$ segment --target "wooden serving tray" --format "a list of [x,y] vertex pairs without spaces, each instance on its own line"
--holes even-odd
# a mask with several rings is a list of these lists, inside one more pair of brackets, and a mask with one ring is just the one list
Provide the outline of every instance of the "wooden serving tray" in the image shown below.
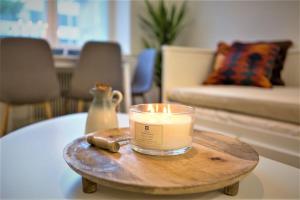
[[[232,195],[236,195],[238,191],[239,182],[248,174],[253,170],[258,163],[259,157],[257,153],[251,146],[236,139],[226,136],[214,133],[194,131],[192,149],[185,154],[173,156],[153,156],[141,154],[136,152],[131,149],[129,144],[123,145],[118,153],[112,153],[92,146],[88,144],[85,137],[78,138],[65,147],[63,155],[68,165],[79,174],[82,175],[83,191],[89,193],[97,191],[97,183],[103,185],[123,190],[137,192],[152,194],[182,194],[203,192],[222,189],[225,194]],[[123,129],[119,129],[120,133],[128,134],[128,128]]]

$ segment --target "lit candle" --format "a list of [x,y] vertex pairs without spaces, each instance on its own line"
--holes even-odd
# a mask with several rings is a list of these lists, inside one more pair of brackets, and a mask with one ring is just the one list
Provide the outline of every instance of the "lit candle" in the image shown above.
[[131,144],[133,149],[139,152],[154,155],[174,155],[183,153],[190,149],[192,140],[193,120],[193,110],[191,107],[175,104],[140,104],[132,107],[130,111],[130,132],[132,137]]

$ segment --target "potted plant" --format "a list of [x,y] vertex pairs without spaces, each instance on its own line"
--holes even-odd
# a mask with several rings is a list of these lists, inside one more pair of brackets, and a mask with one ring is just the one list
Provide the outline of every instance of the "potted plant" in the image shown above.
[[154,6],[148,1],[150,0],[145,0],[146,8],[146,16],[139,16],[140,24],[145,33],[145,37],[142,38],[142,41],[145,48],[155,48],[158,52],[155,69],[155,82],[159,89],[159,98],[161,102],[161,87],[162,65],[162,54],[161,47],[164,45],[171,45],[176,39],[184,26],[183,22],[186,14],[186,2],[183,2],[179,8],[174,4],[170,5],[170,7],[166,6],[164,1],[162,0],[159,2],[158,6]]

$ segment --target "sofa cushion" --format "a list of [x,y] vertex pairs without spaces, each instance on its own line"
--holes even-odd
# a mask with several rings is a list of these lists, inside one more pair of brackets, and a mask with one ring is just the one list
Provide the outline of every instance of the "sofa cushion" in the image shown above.
[[224,42],[219,42],[218,45],[216,53],[214,54],[213,63],[213,70],[216,70],[220,68],[224,62],[226,58],[226,57],[230,51],[231,46],[228,44]]
[[293,123],[297,123],[300,124],[300,89],[296,87],[289,87],[277,86],[270,89],[265,89],[256,87],[240,86],[224,86],[217,85],[213,86],[202,86],[183,88],[176,88],[166,92],[169,100],[184,104],[230,111],[240,113],[272,119]]
[[[277,45],[279,48],[278,56],[276,56],[275,60],[274,67],[272,70],[272,75],[270,80],[273,85],[285,85],[284,82],[281,77],[281,72],[283,69],[287,53],[288,49],[293,45],[292,41],[288,40],[284,40],[280,41],[268,41],[270,42],[263,41],[252,43],[235,42],[234,44],[245,44],[243,45],[250,44],[261,44],[265,43],[267,44],[269,43]],[[225,56],[226,54],[224,53],[228,52],[228,47],[225,44],[221,43],[222,51]],[[227,51],[226,52],[226,47],[227,47]]]
[[[281,41],[262,41],[245,43],[243,42],[235,42],[235,44],[250,44],[269,43],[274,44],[278,46],[279,48],[278,56],[276,56],[274,67],[272,71],[271,79],[270,80],[273,85],[285,85],[285,84],[281,77],[281,72],[283,69],[288,50],[293,44],[292,41],[288,40],[283,40]],[[227,55],[230,51],[231,45],[228,44],[224,42],[220,42],[219,41],[217,50],[214,56],[213,65],[213,69],[215,70],[221,67]]]
[[270,80],[272,74],[272,70],[274,66],[276,57],[278,57],[279,48],[280,47],[274,44],[262,43],[245,44],[241,43],[234,43],[231,47],[224,60],[221,66],[212,73],[203,84],[215,84],[238,85],[249,85],[268,88],[272,87]]

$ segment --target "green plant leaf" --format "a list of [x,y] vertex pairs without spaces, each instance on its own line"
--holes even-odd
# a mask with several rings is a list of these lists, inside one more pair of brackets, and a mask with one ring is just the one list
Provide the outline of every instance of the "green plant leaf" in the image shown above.
[[139,16],[139,18],[141,25],[142,29],[144,29],[148,35],[148,36],[153,38],[155,39],[160,37],[159,34],[160,36],[160,31],[157,26],[153,25],[150,21],[145,18],[141,16]]
[[169,44],[172,44],[176,39],[181,31],[183,30],[184,26],[183,25],[178,27],[176,29],[170,33]]
[[183,27],[183,23],[184,17],[186,13],[186,2],[184,2],[181,6],[178,14],[175,18],[173,23],[172,24],[172,28],[170,28],[169,35],[169,39],[168,44],[169,44],[173,43],[176,39],[179,33]]
[[142,38],[142,41],[145,48],[153,48],[153,46],[151,46],[149,42],[144,38]]
[[176,13],[176,7],[174,3],[171,8],[170,16],[169,17],[169,21],[172,22],[173,22],[174,17]]
[[156,26],[160,26],[159,16],[157,15],[153,7],[148,0],[145,0],[146,5],[149,16],[150,16],[152,21],[153,21]]
[[168,25],[171,27],[173,27],[173,25],[175,21],[174,19],[175,19],[176,12],[176,8],[175,4],[173,4],[171,10],[170,15],[168,21]]
[[166,6],[164,0],[160,0],[158,6],[154,7],[149,1],[150,0],[145,0],[147,11],[145,17],[139,16],[141,26],[144,31],[147,38],[143,37],[142,40],[143,43],[146,48],[156,48],[158,52],[155,68],[155,81],[157,86],[161,87],[162,63],[162,56],[161,47],[166,44],[172,44],[175,40],[183,28],[184,27],[183,23],[186,13],[186,2],[183,2],[179,8],[174,4],[172,5],[169,10]]
[[175,26],[181,25],[180,24],[182,21],[185,15],[186,11],[186,2],[183,2],[180,8],[179,13],[176,20]]
[[159,13],[161,25],[161,29],[164,31],[166,31],[167,14],[166,8],[163,0],[160,0],[159,5]]

